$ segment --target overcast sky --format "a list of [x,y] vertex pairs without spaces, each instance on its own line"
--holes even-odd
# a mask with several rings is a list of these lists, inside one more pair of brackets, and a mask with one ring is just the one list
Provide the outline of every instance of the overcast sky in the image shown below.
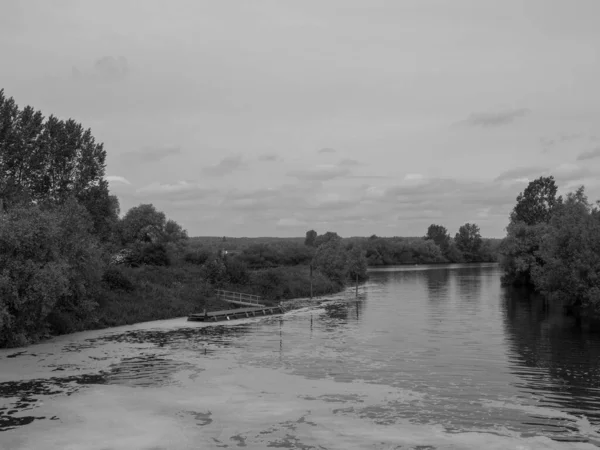
[[45,113],[82,122],[107,149],[107,177],[124,210],[141,203],[151,203],[184,226],[191,235],[266,236],[302,236],[311,227],[321,233],[330,230],[345,236],[357,235],[408,236],[423,235],[431,222],[446,226],[453,235],[464,222],[476,222],[485,237],[503,237],[516,196],[532,178],[553,173],[563,191],[585,184],[592,201],[600,197],[600,0],[351,1],[347,0],[159,1],[3,0],[0,18],[0,86],[22,106],[29,104]]

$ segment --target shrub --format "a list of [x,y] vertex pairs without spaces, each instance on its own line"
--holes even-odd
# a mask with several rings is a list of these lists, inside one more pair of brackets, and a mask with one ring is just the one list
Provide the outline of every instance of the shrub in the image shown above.
[[243,262],[232,258],[228,258],[225,260],[225,264],[227,280],[231,283],[239,285],[244,285],[248,283],[250,279],[250,276],[247,265]]
[[107,286],[111,290],[129,292],[134,291],[134,286],[130,279],[126,276],[117,268],[111,267],[106,270],[103,276],[102,280]]
[[170,260],[166,249],[164,245],[160,243],[157,244],[153,243],[137,243],[132,247],[131,265],[136,266],[146,265],[161,266],[170,266]]
[[205,263],[203,266],[205,277],[209,282],[217,287],[222,287],[227,280],[227,269],[222,259],[220,258],[213,258]]
[[209,250],[203,249],[197,249],[199,250],[194,250],[186,252],[184,256],[184,261],[185,261],[191,264],[199,265],[203,265],[207,260],[213,256]]

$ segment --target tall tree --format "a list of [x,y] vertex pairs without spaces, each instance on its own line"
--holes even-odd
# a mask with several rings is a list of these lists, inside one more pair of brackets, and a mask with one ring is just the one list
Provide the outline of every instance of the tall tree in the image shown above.
[[600,212],[589,204],[582,186],[576,192],[568,194],[565,202],[557,207],[552,216],[550,223],[542,237],[536,255],[542,263],[534,265],[531,271],[531,278],[536,288],[550,300],[563,300],[572,304],[600,310]]
[[446,254],[449,248],[450,242],[450,237],[448,233],[446,228],[440,225],[433,224],[428,227],[427,233],[425,237],[426,240],[431,240],[440,247],[443,254]]
[[317,236],[317,232],[314,230],[310,230],[306,232],[306,235],[304,244],[307,246],[311,247],[315,247],[315,243]]
[[460,227],[458,232],[455,237],[454,241],[457,247],[463,254],[466,261],[471,262],[477,260],[477,255],[482,244],[482,240],[479,227],[475,224],[466,223],[466,224]]
[[347,254],[342,244],[341,239],[332,239],[318,247],[311,266],[318,270],[332,280],[342,284],[345,281],[348,269],[347,262]]
[[518,195],[516,204],[511,214],[511,222],[523,222],[528,225],[535,225],[543,222],[548,223],[555,207],[562,202],[562,198],[557,196],[557,188],[553,175],[546,177],[541,177],[529,183],[524,191]]
[[164,213],[159,211],[151,204],[142,204],[138,206],[131,208],[125,215],[121,221],[120,225],[121,237],[124,244],[145,241],[157,241],[162,240],[166,224],[166,217]]
[[507,235],[500,246],[501,262],[504,272],[502,279],[504,284],[523,285],[533,286],[532,269],[538,264],[543,263],[537,254],[542,236],[547,232],[548,224],[554,212],[562,203],[562,198],[557,196],[557,187],[553,176],[539,178],[529,183],[525,190],[518,195],[516,204],[510,216],[510,220],[507,230]]
[[[64,121],[52,116],[45,120],[41,113],[28,106],[20,110],[13,98],[6,98],[4,91],[0,89],[0,195],[6,209],[17,203],[31,201],[38,203],[49,203],[60,204],[73,197],[85,205],[92,218],[97,232],[104,236],[108,234],[107,230],[114,222],[114,200],[109,199],[108,185],[104,179],[106,154],[102,144],[96,142],[89,129],[85,129],[78,123],[71,119]],[[105,222],[113,220],[110,226]]]
[[314,242],[314,247],[318,247],[333,240],[341,240],[341,237],[335,232],[328,231],[325,234],[317,236]]

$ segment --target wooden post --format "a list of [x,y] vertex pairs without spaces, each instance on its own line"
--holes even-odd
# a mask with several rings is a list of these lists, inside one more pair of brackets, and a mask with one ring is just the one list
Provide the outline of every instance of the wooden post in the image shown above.
[[310,265],[310,298],[312,301],[313,297],[313,271],[312,262]]
[[357,299],[358,296],[358,274],[356,274],[356,286],[355,295]]

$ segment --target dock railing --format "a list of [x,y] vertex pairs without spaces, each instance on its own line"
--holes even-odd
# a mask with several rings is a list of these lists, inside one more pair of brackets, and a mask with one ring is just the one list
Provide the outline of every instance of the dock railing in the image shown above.
[[239,292],[228,291],[220,289],[217,289],[216,292],[217,297],[226,301],[242,304],[246,304],[259,306],[265,306],[260,302],[263,301],[262,297],[256,295],[243,293]]

